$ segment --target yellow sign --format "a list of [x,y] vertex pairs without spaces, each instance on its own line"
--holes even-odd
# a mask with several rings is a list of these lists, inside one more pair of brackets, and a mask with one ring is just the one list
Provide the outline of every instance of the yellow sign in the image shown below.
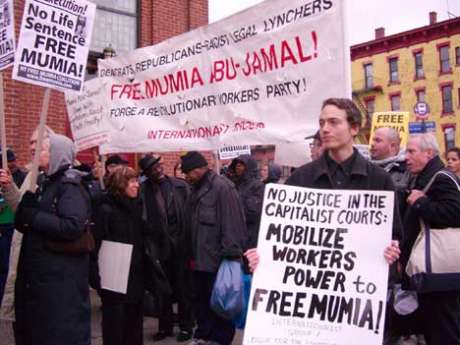
[[369,142],[369,146],[371,144],[374,133],[376,129],[384,127],[390,127],[395,129],[399,134],[401,141],[401,147],[405,147],[407,143],[409,132],[408,123],[409,125],[409,112],[404,112],[391,111],[387,112],[374,112],[372,116],[372,124]]

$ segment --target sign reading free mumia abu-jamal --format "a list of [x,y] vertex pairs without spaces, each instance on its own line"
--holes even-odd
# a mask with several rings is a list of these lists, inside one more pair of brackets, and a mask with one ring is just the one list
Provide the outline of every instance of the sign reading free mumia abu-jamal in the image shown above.
[[357,191],[323,190],[269,184],[266,189],[258,245],[260,263],[254,275],[249,304],[249,310],[243,345],[256,344],[343,345],[382,344],[387,287],[388,265],[383,257],[384,248],[390,244],[392,231],[394,198],[393,192],[375,191]]
[[73,90],[80,91],[83,84],[96,7],[94,3],[83,0],[26,0],[13,72],[13,78],[25,82],[61,90]]

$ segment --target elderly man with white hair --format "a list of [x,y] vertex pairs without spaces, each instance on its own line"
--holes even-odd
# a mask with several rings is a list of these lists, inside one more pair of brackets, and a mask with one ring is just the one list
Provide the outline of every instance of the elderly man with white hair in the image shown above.
[[[444,165],[439,156],[439,148],[435,137],[429,133],[412,136],[408,142],[406,153],[407,168],[414,177],[407,200],[409,207],[404,218],[404,226],[406,237],[402,248],[401,263],[405,269],[416,239],[421,230],[421,219],[431,229],[440,229],[460,226],[460,192],[454,175],[444,170]],[[435,282],[431,281],[429,286],[421,292],[420,288],[418,295],[422,327],[428,345],[460,344],[460,281],[448,277]],[[425,192],[425,188],[434,176],[433,183]],[[450,255],[446,252],[441,255]]]

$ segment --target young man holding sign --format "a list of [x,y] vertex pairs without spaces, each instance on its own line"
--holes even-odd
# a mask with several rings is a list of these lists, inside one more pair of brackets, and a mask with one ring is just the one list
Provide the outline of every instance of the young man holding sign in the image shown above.
[[[287,185],[302,187],[330,190],[338,189],[343,190],[358,190],[395,191],[390,175],[380,168],[364,159],[353,146],[354,142],[354,137],[358,134],[361,123],[361,114],[351,100],[345,99],[332,98],[324,101],[319,119],[321,140],[325,151],[318,159],[303,166],[296,170],[286,182]],[[401,233],[401,223],[397,205],[394,209],[393,227],[393,236],[394,240],[384,251],[385,260],[391,265],[398,259],[400,254],[398,239]],[[246,252],[250,267],[254,269],[257,265],[259,259],[256,251],[252,249]],[[397,271],[390,271],[390,277],[394,277]]]

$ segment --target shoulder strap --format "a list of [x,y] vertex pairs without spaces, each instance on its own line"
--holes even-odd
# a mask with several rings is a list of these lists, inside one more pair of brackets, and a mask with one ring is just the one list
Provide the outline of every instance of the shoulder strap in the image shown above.
[[430,180],[423,190],[424,193],[426,193],[434,182],[437,176],[442,175],[444,175],[451,179],[454,183],[459,191],[460,191],[460,186],[456,178],[454,177],[448,172],[444,170],[440,170],[442,171],[438,171]]

